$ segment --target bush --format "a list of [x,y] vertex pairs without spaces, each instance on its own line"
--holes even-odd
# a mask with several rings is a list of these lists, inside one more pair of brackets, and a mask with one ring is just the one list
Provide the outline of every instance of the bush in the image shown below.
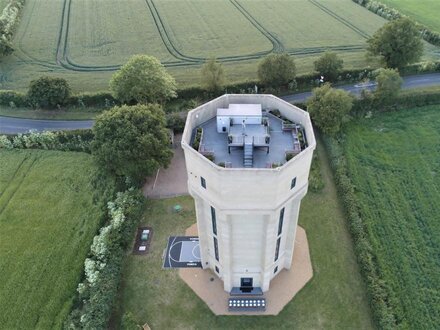
[[262,59],[258,66],[258,77],[261,83],[267,86],[274,87],[286,86],[289,83],[295,79],[296,73],[296,68],[295,63],[293,58],[287,54],[272,54]]
[[88,107],[101,107],[110,108],[118,104],[117,100],[114,98],[110,92],[102,91],[91,93],[80,93],[75,95],[71,95],[66,102],[66,104],[71,106]]
[[320,164],[319,162],[318,153],[315,149],[312,161],[310,173],[309,178],[309,187],[310,191],[315,192],[319,192],[323,189],[325,185],[322,177]]
[[315,69],[319,74],[323,76],[326,81],[336,81],[343,67],[343,60],[339,58],[337,54],[333,52],[326,51],[319,59],[314,62]]
[[58,78],[46,76],[31,81],[28,91],[27,96],[29,103],[33,105],[34,107],[51,108],[58,106],[64,105],[68,99],[70,95],[70,88],[66,80],[62,78]]
[[173,130],[175,132],[179,133],[183,132],[185,126],[186,118],[187,113],[172,113],[166,115],[166,127]]

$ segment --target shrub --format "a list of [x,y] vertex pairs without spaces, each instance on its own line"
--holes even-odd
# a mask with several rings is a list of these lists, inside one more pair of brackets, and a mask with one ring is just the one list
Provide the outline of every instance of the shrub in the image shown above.
[[261,83],[268,86],[273,87],[286,86],[290,82],[294,80],[296,75],[296,68],[295,63],[293,58],[287,54],[273,54],[269,55],[262,60],[261,61],[258,66],[258,77]]
[[343,67],[343,60],[339,58],[337,54],[333,52],[326,51],[319,59],[314,62],[315,69],[319,74],[323,75],[325,80],[332,81],[336,81]]
[[374,92],[374,97],[380,105],[388,104],[393,102],[393,101],[397,96],[400,90],[403,81],[399,74],[397,70],[391,69],[379,69],[376,76],[377,86],[376,90]]
[[30,105],[31,103],[34,107],[51,108],[65,104],[70,94],[70,88],[66,80],[62,78],[51,77],[47,76],[43,76],[35,80],[32,80],[29,87],[27,95]]
[[179,132],[177,133],[183,132],[185,126],[186,118],[186,113],[172,113],[166,115],[166,127],[171,129],[175,132]]
[[223,67],[221,63],[217,62],[215,58],[212,58],[205,62],[201,69],[201,83],[204,88],[209,92],[220,92],[224,86],[225,80],[224,72]]
[[326,83],[321,87],[314,89],[311,96],[307,102],[307,109],[310,113],[312,120],[325,134],[334,135],[339,132],[345,119],[349,113],[353,105],[353,97],[348,92],[341,90],[331,88],[330,84]]

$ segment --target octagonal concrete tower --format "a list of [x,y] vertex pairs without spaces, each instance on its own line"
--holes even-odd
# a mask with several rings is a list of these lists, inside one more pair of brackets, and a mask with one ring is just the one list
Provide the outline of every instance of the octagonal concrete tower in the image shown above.
[[245,94],[226,94],[196,108],[188,114],[182,141],[188,175],[188,189],[195,201],[202,267],[209,268],[223,280],[225,291],[238,290],[245,292],[256,290],[268,291],[271,281],[282,269],[291,267],[300,203],[307,191],[309,172],[316,143],[309,115],[307,112],[272,95]]

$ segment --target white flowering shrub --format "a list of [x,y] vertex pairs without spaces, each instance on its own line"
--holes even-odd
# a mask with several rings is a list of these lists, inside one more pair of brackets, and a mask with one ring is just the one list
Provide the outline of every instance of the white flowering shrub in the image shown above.
[[116,296],[124,254],[124,249],[127,245],[127,237],[132,235],[137,221],[140,217],[142,210],[142,205],[143,197],[139,190],[131,188],[126,191],[117,193],[116,198],[112,201],[107,203],[108,219],[107,223],[94,238],[90,248],[90,254],[84,263],[85,280],[77,286],[81,305],[72,311],[64,327],[71,329],[97,329],[106,328],[110,314],[113,300]]
[[4,135],[0,135],[0,149],[7,149],[9,150],[14,148],[12,141],[6,136]]

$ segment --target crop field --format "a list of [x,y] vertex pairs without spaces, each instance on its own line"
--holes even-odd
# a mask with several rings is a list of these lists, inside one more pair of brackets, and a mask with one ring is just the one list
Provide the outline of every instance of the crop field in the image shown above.
[[391,294],[390,302],[402,329],[437,329],[440,322],[440,223],[439,219],[440,211],[440,106],[430,106],[404,111],[384,114],[352,125],[348,131],[345,148],[351,177],[356,188],[356,194],[361,208],[360,214],[366,226],[381,275]]
[[402,13],[411,17],[420,23],[425,25],[430,28],[440,33],[440,20],[439,16],[440,8],[440,1],[434,0],[379,0],[383,3],[390,7],[394,8],[398,10]]
[[77,284],[80,279],[84,261],[97,228],[100,213],[98,208],[92,204],[92,189],[89,182],[91,172],[93,168],[91,157],[87,154],[49,151],[0,151],[1,164],[0,169],[0,329],[48,329],[61,328],[61,323],[70,309]]
[[67,78],[76,90],[89,90],[106,89],[111,74],[133,54],[144,53],[158,57],[182,85],[199,83],[199,67],[208,58],[214,56],[224,63],[230,80],[242,80],[255,78],[258,59],[272,52],[286,52],[296,57],[299,73],[311,72],[314,58],[327,49],[335,50],[344,58],[347,67],[367,65],[364,55],[366,39],[386,21],[349,0],[287,0],[265,1],[237,0],[107,0],[27,0],[22,19],[14,40],[16,52],[0,64],[0,88],[25,89],[30,80],[42,74],[50,74]]
[[[215,316],[206,305],[178,276],[177,270],[162,270],[162,257],[169,235],[184,235],[185,229],[196,221],[193,199],[189,196],[160,200],[148,200],[142,224],[153,227],[154,233],[150,247],[150,252],[145,256],[127,256],[120,298],[120,302],[116,303],[119,315],[130,311],[141,325],[147,322],[152,329],[374,329],[363,284],[359,271],[342,209],[338,201],[336,191],[322,145],[318,146],[322,173],[325,184],[324,190],[319,193],[308,193],[302,202],[299,221],[301,226],[306,229],[314,273],[313,278],[293,299],[278,316],[250,317],[244,316]],[[182,211],[177,214],[171,210],[176,203],[182,206]]]

